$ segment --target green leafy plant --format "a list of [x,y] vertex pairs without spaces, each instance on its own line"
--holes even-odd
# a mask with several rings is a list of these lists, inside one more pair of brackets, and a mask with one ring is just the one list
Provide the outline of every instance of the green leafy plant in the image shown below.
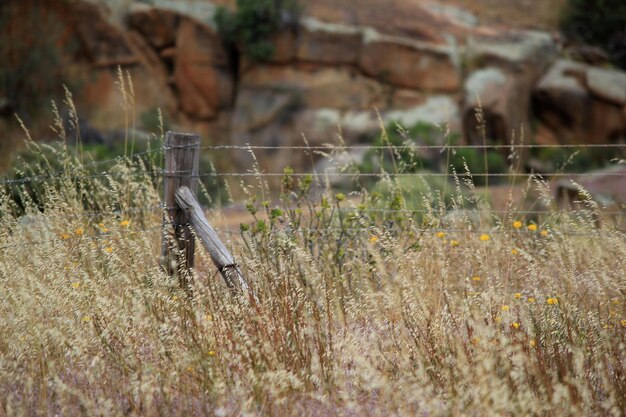
[[225,42],[236,45],[240,48],[245,56],[252,60],[264,60],[270,58],[274,52],[274,47],[270,39],[271,35],[296,20],[298,13],[298,7],[295,0],[237,0],[236,12],[232,12],[223,7],[219,7],[214,18],[219,32]]
[[626,68],[626,3],[622,0],[569,0],[569,4],[562,22],[562,26],[566,34],[574,40],[588,43],[599,46],[605,49],[613,63],[622,68]]

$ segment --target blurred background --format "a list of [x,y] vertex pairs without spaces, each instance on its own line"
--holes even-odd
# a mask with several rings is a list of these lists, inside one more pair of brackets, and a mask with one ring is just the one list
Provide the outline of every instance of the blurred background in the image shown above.
[[[129,151],[128,142],[132,137],[132,151],[141,151],[151,139],[159,140],[166,129],[200,133],[205,145],[305,146],[328,143],[373,144],[380,140],[382,127],[398,143],[408,139],[418,144],[620,144],[626,139],[626,3],[622,0],[462,0],[433,1],[405,0],[179,0],[2,0],[0,10],[0,171],[9,173],[25,141],[17,114],[36,141],[58,142],[61,127],[67,144],[79,143],[94,158],[109,158]],[[519,170],[549,173],[568,162],[576,172],[600,169],[624,158],[623,147],[575,150],[536,148],[522,155]],[[297,171],[309,171],[316,162],[302,152],[274,148],[257,154],[261,169],[280,172],[287,164]],[[219,169],[246,170],[251,162],[248,152],[231,152],[227,156],[205,155]],[[494,150],[489,153],[489,173],[507,170],[506,152]],[[462,156],[474,171],[482,169],[483,155],[468,149]],[[421,155],[421,168],[441,169],[438,152]],[[346,157],[366,169],[368,164],[366,152],[356,150]]]

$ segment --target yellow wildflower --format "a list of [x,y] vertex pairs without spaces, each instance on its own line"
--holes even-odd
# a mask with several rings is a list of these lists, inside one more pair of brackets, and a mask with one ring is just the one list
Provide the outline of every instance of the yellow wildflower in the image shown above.
[[520,299],[522,295],[521,293],[517,292],[518,293],[514,293],[514,298],[516,299]]
[[81,284],[80,282],[74,282],[73,284],[72,282],[72,286],[75,290],[76,289],[80,288]]
[[620,322],[622,327],[626,327],[626,320],[621,320],[621,322]]
[[508,312],[510,309],[511,308],[507,305],[503,305],[501,308],[502,311],[504,312]]
[[549,233],[547,230],[542,230],[540,233],[541,236],[543,237],[547,237]]
[[215,356],[216,354],[216,352],[212,350],[209,350],[208,353],[209,356]]
[[438,232],[437,232],[436,236],[441,239],[445,237],[445,233],[441,231],[440,231]]
[[496,323],[500,323],[502,320],[500,316],[496,316],[495,321]]
[[513,327],[516,329],[518,329],[520,327],[520,323],[518,322],[512,322],[511,325]]
[[513,227],[516,229],[520,229],[522,226],[523,225],[521,221],[514,221],[513,223]]
[[81,236],[83,234],[84,230],[82,227],[80,227],[76,229],[75,232],[76,235]]
[[557,298],[553,297],[551,297],[547,299],[547,304],[552,305],[557,305],[559,303]]
[[511,252],[509,252],[513,255],[514,255],[518,254],[518,250],[516,249],[511,249]]
[[369,240],[371,243],[375,243],[380,239],[376,236],[371,236]]
[[82,319],[83,322],[89,322],[91,321],[91,317],[89,316],[84,316]]
[[527,301],[530,303],[534,303],[536,301],[534,297],[528,297]]
[[99,223],[98,226],[100,230],[104,233],[108,232],[108,227],[107,229],[105,225],[103,224],[105,223]]
[[479,276],[474,276],[473,275],[472,280],[477,282],[480,281],[481,281],[481,277]]
[[64,240],[66,240],[70,238],[72,236],[68,233],[62,233],[61,235],[61,239]]
[[482,241],[486,241],[485,242],[490,240],[491,239],[489,235],[487,234],[483,234],[480,236],[480,240]]
[[130,221],[128,220],[124,220],[120,222],[120,226],[124,227],[128,227],[130,225]]
[[530,347],[534,348],[536,345],[536,340],[534,339],[530,339],[529,342]]
[[451,240],[450,242],[450,246],[455,247],[459,246],[459,241],[457,240]]
[[536,224],[529,224],[531,225],[527,225],[529,226],[527,227],[529,231],[536,231],[538,227],[537,226]]
[[106,247],[104,250],[108,253],[112,253],[113,249],[112,247]]

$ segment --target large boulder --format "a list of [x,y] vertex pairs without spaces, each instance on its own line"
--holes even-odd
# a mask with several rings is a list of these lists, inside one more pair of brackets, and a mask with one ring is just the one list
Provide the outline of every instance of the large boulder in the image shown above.
[[[528,141],[530,91],[525,87],[525,83],[517,76],[493,67],[489,67],[472,72],[466,80],[464,86],[464,96],[462,105],[464,134],[467,141],[471,144],[482,144],[485,139],[489,143],[505,143],[520,142],[523,133]],[[477,110],[480,111],[480,121],[477,117]],[[527,129],[522,133],[523,128]]]
[[598,98],[609,102],[619,106],[626,106],[626,72],[611,69],[591,67],[586,71],[586,80],[587,86],[591,94]]
[[179,17],[177,13],[171,10],[157,8],[141,3],[134,3],[131,7],[127,19],[128,26],[142,35],[154,49],[159,49],[174,46],[176,41],[176,33]]
[[369,31],[366,36],[359,60],[359,66],[363,72],[395,86],[407,88],[419,89],[431,92],[453,92],[460,87],[461,80],[459,70],[454,62],[452,50],[446,47],[438,46],[396,37],[385,36]]
[[520,74],[529,80],[531,84],[535,82],[537,78],[541,76],[545,70],[558,56],[558,47],[552,35],[546,32],[534,31],[506,30],[491,31],[487,34],[469,35],[463,50],[463,60],[471,69],[491,66],[500,68]]
[[319,108],[324,107],[339,109],[371,109],[375,107],[386,106],[391,92],[389,88],[369,78],[362,76],[352,69],[343,67],[332,68],[302,65],[285,66],[265,65],[256,65],[240,76],[240,92],[247,89],[264,90],[289,94],[292,98],[292,102],[301,107]]
[[548,127],[552,129],[561,141],[567,143],[601,143],[614,142],[626,136],[626,118],[624,112],[624,106],[620,105],[622,93],[618,91],[610,91],[610,86],[618,90],[619,83],[614,81],[625,75],[616,71],[603,71],[587,65],[565,60],[561,60],[555,63],[535,87],[533,99],[535,113]]
[[85,55],[88,61],[98,67],[112,67],[136,64],[139,60],[129,45],[124,30],[108,21],[102,7],[88,2],[78,1],[68,3],[61,7],[66,7],[67,19],[72,25],[80,44],[80,53]]
[[358,59],[362,43],[362,33],[357,27],[345,25],[323,22],[311,17],[306,17],[301,20],[297,38],[296,55],[298,60],[333,64],[336,65],[355,64]]
[[183,19],[180,23],[177,33],[174,78],[175,85],[178,92],[181,110],[188,116],[198,119],[210,119],[215,117],[220,109],[228,108],[232,105],[233,85],[231,66],[228,55],[216,33],[210,27],[189,19]]

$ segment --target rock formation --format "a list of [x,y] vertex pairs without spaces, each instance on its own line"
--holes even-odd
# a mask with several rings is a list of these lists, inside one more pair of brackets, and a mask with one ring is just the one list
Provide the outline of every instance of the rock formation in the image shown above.
[[[117,67],[132,77],[133,103],[137,114],[159,106],[170,120],[186,129],[196,130],[213,143],[280,145],[303,144],[303,133],[312,145],[335,141],[340,130],[346,143],[369,142],[380,132],[380,124],[398,121],[409,126],[419,123],[445,125],[455,135],[470,143],[482,143],[483,127],[488,141],[505,143],[522,140],[532,142],[536,132],[539,139],[569,143],[618,141],[626,136],[626,73],[558,59],[559,47],[551,35],[543,32],[481,27],[471,14],[455,8],[399,0],[342,2],[338,5],[331,1],[307,2],[297,24],[273,35],[274,54],[264,62],[253,62],[224,45],[213,23],[216,3],[158,0],[132,4],[116,24],[105,8],[84,1],[68,2],[61,7],[47,1],[79,41],[81,54],[73,57],[88,77],[79,96],[84,97],[94,126],[106,128],[107,114],[126,99],[119,89]],[[269,152],[260,156],[266,166],[305,164],[288,152]],[[476,106],[481,106],[481,124],[476,119]]]

